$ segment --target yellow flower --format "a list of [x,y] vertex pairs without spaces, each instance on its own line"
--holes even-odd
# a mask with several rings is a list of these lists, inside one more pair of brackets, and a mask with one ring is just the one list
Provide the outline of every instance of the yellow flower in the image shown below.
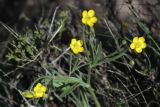
[[97,18],[95,16],[95,11],[91,9],[91,11],[90,9],[87,13],[87,10],[84,10],[82,13],[82,23],[91,27],[93,27],[96,22],[97,22]]
[[134,37],[131,44],[130,43],[130,48],[135,50],[137,53],[141,53],[143,49],[147,48],[146,47],[145,38],[143,37],[136,37],[138,36]]
[[83,43],[81,40],[77,40],[74,38],[71,40],[70,47],[74,54],[78,54],[80,52],[84,52],[84,48],[82,47]]
[[34,97],[37,98],[44,97],[45,95],[45,91],[46,93],[47,89],[43,84],[39,83],[34,87],[33,92],[34,90]]
[[21,92],[23,93],[21,94],[27,98],[38,98],[45,97],[46,96],[45,92],[47,91],[47,87],[46,87],[40,83],[39,83],[34,87],[32,92],[28,91]]

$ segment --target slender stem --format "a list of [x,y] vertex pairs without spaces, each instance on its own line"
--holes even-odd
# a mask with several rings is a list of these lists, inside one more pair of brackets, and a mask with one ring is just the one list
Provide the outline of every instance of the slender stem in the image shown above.
[[[88,41],[84,38],[86,38],[85,35],[86,37],[85,31],[85,27],[83,27],[83,32],[82,37],[84,45],[85,51],[87,52],[88,51],[87,47],[87,43],[86,42]],[[87,54],[87,56],[88,56],[88,55]]]
[[49,33],[53,32],[52,31],[53,24],[57,10],[58,10],[59,6],[58,7],[57,6],[53,15],[51,23],[49,29]]
[[89,66],[88,73],[87,82],[90,86],[91,80],[91,74],[92,70],[90,64]]
[[[84,47],[86,51],[87,53],[86,52],[88,59],[89,57],[89,53],[87,51],[88,51],[85,37],[85,29],[87,28],[83,27],[83,35]],[[89,67],[87,79],[87,83],[90,85],[91,75],[91,67],[89,63]]]
[[70,47],[68,47],[65,51],[54,60],[50,63],[55,64],[55,62],[56,62],[66,53],[68,53],[66,52],[70,50]]
[[89,86],[88,90],[90,93],[95,103],[96,107],[101,107],[101,106],[95,94],[93,89],[90,87]]

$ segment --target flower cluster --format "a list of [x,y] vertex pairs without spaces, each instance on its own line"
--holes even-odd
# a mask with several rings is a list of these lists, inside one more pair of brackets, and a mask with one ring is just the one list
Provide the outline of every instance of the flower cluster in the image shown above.
[[83,43],[81,40],[78,40],[74,38],[71,40],[70,47],[74,54],[78,54],[80,52],[84,52],[84,48],[82,47]]
[[143,49],[147,48],[146,47],[145,38],[143,37],[136,37],[138,36],[134,37],[131,44],[130,43],[130,48],[135,50],[137,53],[141,53]]
[[[82,15],[82,23],[91,27],[93,27],[96,22],[97,22],[97,18],[95,16],[95,11],[91,9],[89,11],[85,10],[83,10]],[[133,51],[134,49],[137,53],[141,53],[143,49],[147,48],[146,47],[145,38],[143,37],[136,37],[138,36],[134,37],[131,44],[130,43],[130,47]],[[83,43],[81,40],[76,40],[75,38],[71,40],[70,47],[73,52],[73,53],[78,54],[80,52],[84,52],[84,48],[82,47]]]
[[[96,22],[97,22],[97,18],[95,16],[95,11],[91,9],[89,11],[85,10],[82,12],[82,23],[91,27],[93,27]],[[74,38],[71,40],[70,47],[74,54],[77,54],[81,52],[84,52],[84,49],[82,45],[83,45],[83,41],[81,40],[77,40]]]
[[84,10],[82,13],[82,23],[91,27],[93,27],[96,22],[97,22],[97,18],[95,16],[95,11],[91,9],[91,11],[90,9],[87,13],[87,10]]
[[47,86],[46,88],[43,84],[39,83],[33,88],[33,92],[28,91],[22,92],[22,96],[23,95],[27,98],[38,98],[45,97],[46,94],[45,93],[47,90]]

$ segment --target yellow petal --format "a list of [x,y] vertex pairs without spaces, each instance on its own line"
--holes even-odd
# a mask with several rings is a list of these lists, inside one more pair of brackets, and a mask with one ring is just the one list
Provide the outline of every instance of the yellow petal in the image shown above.
[[37,83],[36,87],[41,87],[43,85],[41,83]]
[[41,83],[37,83],[37,85],[33,88],[34,92],[37,91],[38,91],[42,84]]
[[138,37],[134,37],[133,39],[133,43],[139,42],[138,41]]
[[45,92],[47,90],[47,86],[46,88],[43,84],[39,83],[34,87],[33,91],[34,89],[34,92],[42,92],[40,91]]
[[88,16],[87,14],[88,14],[86,10],[85,9],[82,13],[82,17],[85,18],[89,17]]
[[78,48],[79,53],[80,52],[84,52],[84,48],[83,47],[79,47],[81,48]]
[[95,17],[93,17],[89,20],[93,23],[96,23],[97,22],[97,18]]
[[86,18],[82,18],[82,22],[83,24],[87,24],[87,19]]
[[87,24],[91,27],[93,27],[94,24],[89,20],[88,22],[87,20]]
[[47,88],[44,86],[42,86],[41,89],[41,91],[46,92]]
[[78,40],[77,43],[77,45],[81,47],[83,45],[83,41],[82,40]]
[[135,49],[135,44],[133,43],[131,43],[130,46],[131,49]]
[[143,41],[142,46],[143,49],[146,48],[146,43],[144,42]]
[[70,44],[70,48],[73,49],[74,48],[73,44]]
[[35,92],[34,95],[35,98],[39,98],[44,96],[44,93],[42,92]]
[[143,52],[142,51],[142,48],[136,48],[136,52],[139,53]]
[[139,37],[139,41],[141,42],[145,42],[145,38],[143,37]]
[[28,91],[24,91],[23,93],[22,91],[22,95],[26,97],[27,98],[33,98],[34,96],[33,92]]
[[74,54],[78,54],[79,53],[77,49],[72,49],[72,50]]
[[88,17],[94,17],[95,13],[95,11],[91,9],[91,10],[88,11]]
[[74,37],[71,41],[71,44],[75,44],[77,41]]

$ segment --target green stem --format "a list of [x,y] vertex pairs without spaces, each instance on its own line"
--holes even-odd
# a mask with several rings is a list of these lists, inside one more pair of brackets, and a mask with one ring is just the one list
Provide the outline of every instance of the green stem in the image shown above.
[[86,41],[87,43],[85,30],[86,29],[84,25],[83,29],[82,40],[83,38],[84,48],[87,56],[89,56],[87,46],[87,45]]
[[87,82],[90,86],[91,79],[91,75],[92,69],[91,71],[91,66],[89,64],[88,75]]
[[93,98],[93,99],[95,103],[96,107],[101,107],[101,106],[95,94],[93,89],[90,87],[88,87],[88,90]]

